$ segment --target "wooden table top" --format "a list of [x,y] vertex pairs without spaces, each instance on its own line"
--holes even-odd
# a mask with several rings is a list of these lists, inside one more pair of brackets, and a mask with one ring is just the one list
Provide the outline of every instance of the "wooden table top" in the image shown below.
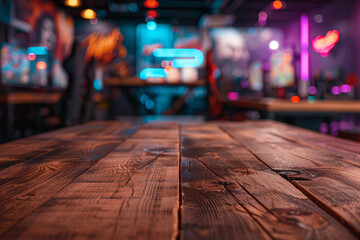
[[113,87],[132,87],[153,86],[183,86],[194,87],[203,86],[207,85],[205,79],[200,79],[196,81],[192,82],[184,83],[186,82],[173,82],[175,83],[162,82],[156,83],[143,80],[137,77],[129,77],[125,78],[108,78],[104,81],[106,86]]
[[233,106],[264,111],[285,112],[327,112],[356,113],[360,113],[360,100],[315,100],[314,102],[310,102],[306,100],[302,100],[298,103],[294,103],[287,99],[263,98],[261,99],[241,99],[234,101],[226,100],[225,102]]
[[360,235],[360,144],[271,121],[192,123],[181,125],[177,123],[150,123],[146,125],[122,121],[94,122],[62,129],[0,145],[0,239],[222,239],[357,239]]

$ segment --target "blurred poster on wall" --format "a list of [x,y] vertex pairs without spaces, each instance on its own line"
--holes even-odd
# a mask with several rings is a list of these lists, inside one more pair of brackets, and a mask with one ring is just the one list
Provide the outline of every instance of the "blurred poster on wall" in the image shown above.
[[1,85],[21,86],[30,84],[30,62],[28,59],[26,49],[21,48],[15,45],[8,44],[2,43],[0,48],[1,58],[0,57],[1,65]]
[[219,81],[219,89],[224,94],[234,90],[240,92],[245,89],[249,89],[256,91],[260,91],[262,88],[262,78],[261,63],[268,62],[273,51],[269,47],[269,43],[274,40],[278,41],[281,46],[282,40],[282,34],[279,30],[268,28],[239,28],[226,27],[222,28],[215,28],[210,30],[210,35],[212,42],[212,47],[214,51],[214,63],[218,66],[220,74]]
[[263,88],[264,75],[263,70],[263,66],[262,62],[257,60],[250,65],[249,74],[249,86],[251,90],[256,91],[261,91]]
[[13,34],[12,43],[25,47],[38,46],[43,46],[47,48],[49,55],[48,71],[50,72],[50,84],[55,87],[64,88],[68,87],[68,77],[62,65],[63,61],[70,55],[74,37],[74,24],[73,19],[64,12],[56,7],[56,6],[52,1],[38,0],[34,0],[30,1],[26,0],[16,0],[13,2],[14,6],[14,18],[18,21],[26,23],[30,26],[30,32],[26,33],[20,29],[15,29]]
[[81,44],[86,50],[86,58],[88,63],[93,58],[97,61],[97,65],[102,69],[106,77],[124,78],[133,74],[135,70],[134,68],[135,64],[135,26],[132,24],[125,24],[121,22],[102,20],[92,24],[88,21],[78,21],[76,26],[77,32],[76,38],[83,44]]
[[293,59],[293,53],[291,49],[286,49],[288,50],[279,50],[273,53],[270,59],[270,82],[273,87],[287,87],[291,86],[295,84],[294,67],[292,63]]

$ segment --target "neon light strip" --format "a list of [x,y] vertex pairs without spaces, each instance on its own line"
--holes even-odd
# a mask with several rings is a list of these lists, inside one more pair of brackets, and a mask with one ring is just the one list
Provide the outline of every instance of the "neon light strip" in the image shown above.
[[[164,48],[159,48],[154,50],[153,55],[156,57],[165,57],[176,58],[174,59],[173,60],[173,67],[176,68],[195,68],[201,65],[204,59],[203,55],[201,51],[197,49],[186,49]],[[177,58],[184,58],[182,59],[175,59]]]
[[304,14],[304,15],[301,16],[301,53],[300,58],[301,56],[300,71],[300,79],[303,81],[308,81],[309,79],[309,21],[308,16]]
[[47,48],[42,46],[33,46],[35,47],[31,47],[27,48],[27,54],[32,54],[30,53],[37,55],[46,55],[48,52]]
[[165,78],[167,76],[167,72],[166,74],[165,69],[159,68],[145,68],[147,69],[143,69],[140,73],[140,78],[144,80],[150,77],[155,78]]

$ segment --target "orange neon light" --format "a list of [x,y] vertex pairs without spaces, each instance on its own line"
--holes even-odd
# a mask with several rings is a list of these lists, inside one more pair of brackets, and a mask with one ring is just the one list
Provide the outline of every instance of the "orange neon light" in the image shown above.
[[45,62],[41,61],[40,61],[36,63],[36,68],[41,70],[45,70],[47,68],[47,64]]
[[272,5],[274,9],[278,9],[277,10],[282,8],[283,6],[283,5],[282,1],[278,0],[277,0],[273,2]]

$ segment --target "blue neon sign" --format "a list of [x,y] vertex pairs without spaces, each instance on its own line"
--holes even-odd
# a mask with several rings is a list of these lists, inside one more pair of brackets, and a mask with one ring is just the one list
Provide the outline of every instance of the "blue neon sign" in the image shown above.
[[27,54],[43,55],[49,54],[48,53],[48,49],[46,47],[42,46],[35,46],[27,48]]
[[173,63],[173,67],[176,68],[195,68],[201,65],[204,59],[203,55],[201,51],[197,49],[185,49],[165,48],[158,48],[153,51],[153,55],[156,57],[164,57],[168,58],[169,57],[174,58]]
[[167,76],[167,72],[166,74],[165,69],[159,68],[144,68],[140,73],[140,78],[144,80],[150,77],[157,78],[165,78]]
[[[173,58],[173,66],[171,67],[178,68],[194,68],[199,67],[202,63],[204,59],[203,55],[201,51],[197,49],[185,49],[165,48],[157,48],[153,52],[154,57],[169,58]],[[159,78],[163,78],[167,76],[167,72],[163,69],[159,68],[146,68],[141,71],[140,76],[141,79],[146,79],[150,77]]]

